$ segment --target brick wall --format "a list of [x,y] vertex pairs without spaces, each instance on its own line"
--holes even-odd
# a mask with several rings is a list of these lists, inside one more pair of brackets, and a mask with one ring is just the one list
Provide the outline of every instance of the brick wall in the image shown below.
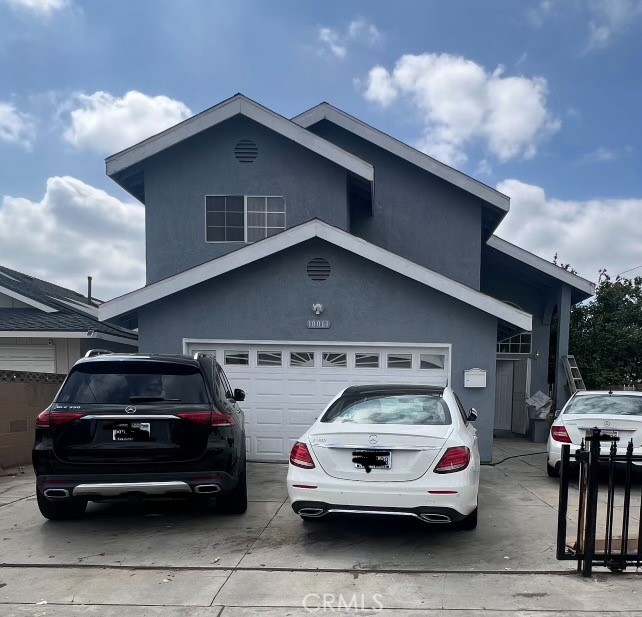
[[64,378],[64,375],[5,371],[0,371],[0,467],[8,468],[22,464],[27,464],[31,462],[31,450],[33,445],[35,417],[50,404]]

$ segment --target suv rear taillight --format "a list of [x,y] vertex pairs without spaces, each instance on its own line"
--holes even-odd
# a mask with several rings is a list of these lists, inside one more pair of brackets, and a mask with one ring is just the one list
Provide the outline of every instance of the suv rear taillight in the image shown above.
[[38,428],[48,428],[56,426],[64,425],[79,419],[85,416],[85,413],[81,412],[77,412],[47,411],[49,410],[41,412],[36,418],[35,425]]
[[470,462],[471,453],[469,448],[464,446],[454,447],[448,448],[437,465],[434,470],[435,473],[445,474],[460,471],[466,469]]
[[307,445],[301,442],[296,442],[291,450],[290,461],[291,464],[298,467],[309,469],[315,468],[314,462],[308,449]]
[[232,414],[215,410],[213,411],[204,411],[182,412],[176,415],[182,419],[205,426],[220,427],[227,427],[237,425],[232,415]]
[[552,426],[551,429],[551,435],[552,439],[558,442],[570,444],[572,442],[565,427],[563,426]]

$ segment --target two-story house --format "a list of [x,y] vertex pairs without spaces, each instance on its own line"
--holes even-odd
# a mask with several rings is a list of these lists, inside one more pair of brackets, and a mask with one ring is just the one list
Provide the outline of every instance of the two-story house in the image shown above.
[[[493,432],[526,431],[525,395],[565,382],[561,358],[567,354],[570,306],[593,295],[593,284],[492,235],[509,209],[508,197],[325,103],[289,120],[239,94],[106,160],[107,174],[146,206],[147,286],[101,305],[98,317],[138,325],[141,352],[208,353],[216,355],[234,386],[245,389],[249,458],[268,460],[286,460],[292,444],[338,391],[349,384],[381,382],[451,384],[459,394],[465,407],[476,407],[482,459],[490,459]],[[550,323],[555,313],[558,317],[554,375],[549,379]],[[557,387],[558,403],[565,398],[565,387]]]

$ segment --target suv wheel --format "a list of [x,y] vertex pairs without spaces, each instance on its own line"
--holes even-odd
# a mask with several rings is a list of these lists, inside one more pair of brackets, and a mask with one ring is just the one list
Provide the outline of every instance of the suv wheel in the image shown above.
[[41,513],[44,517],[50,520],[66,520],[81,517],[85,512],[87,504],[87,499],[71,498],[53,501],[46,498],[42,492],[37,487],[36,492],[38,506]]
[[560,469],[556,466],[551,466],[547,461],[547,473],[549,477],[555,478],[559,478],[560,476]]
[[247,511],[247,492],[246,469],[246,462],[244,461],[242,470],[239,477],[236,487],[230,492],[221,496],[216,498],[217,502],[217,506],[219,510],[225,513],[236,514],[241,514]]

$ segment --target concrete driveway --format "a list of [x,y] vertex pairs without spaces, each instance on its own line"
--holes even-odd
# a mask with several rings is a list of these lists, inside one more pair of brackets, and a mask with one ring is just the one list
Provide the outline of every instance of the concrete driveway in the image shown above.
[[587,582],[574,575],[574,563],[555,561],[557,482],[546,477],[542,445],[512,440],[497,440],[494,460],[520,455],[482,470],[479,528],[471,533],[409,520],[341,518],[302,522],[292,511],[285,497],[286,465],[253,463],[249,468],[250,507],[244,516],[225,516],[184,503],[145,504],[137,507],[120,504],[91,504],[85,519],[60,523],[46,522],[37,511],[30,472],[0,480],[0,615],[196,615],[219,616],[324,614],[317,606],[350,607],[355,614],[434,615],[469,616],[484,609],[506,615],[527,611],[560,615],[560,609],[638,615],[641,578],[635,574],[616,576],[604,573]]

